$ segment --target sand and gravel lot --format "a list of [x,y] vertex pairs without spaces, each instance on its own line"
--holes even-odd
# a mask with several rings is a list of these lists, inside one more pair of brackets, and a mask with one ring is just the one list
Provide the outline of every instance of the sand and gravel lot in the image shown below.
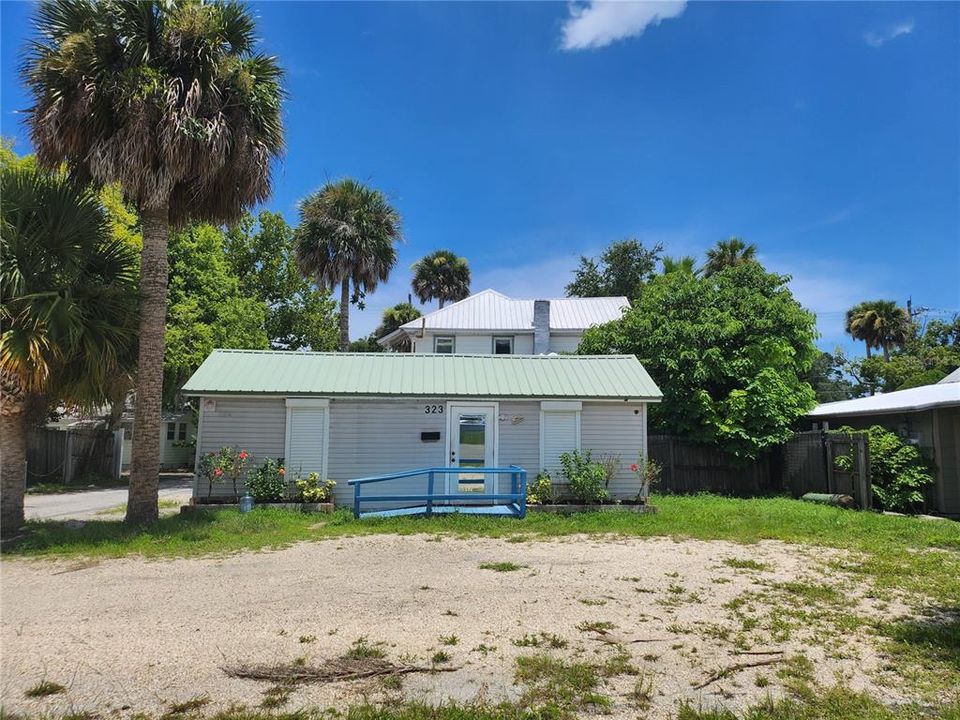
[[[544,653],[566,660],[601,664],[617,654],[628,653],[630,670],[605,676],[601,692],[613,702],[611,717],[637,717],[634,689],[639,680],[649,685],[651,707],[644,717],[668,717],[682,699],[737,708],[777,691],[784,681],[776,671],[787,662],[734,671],[698,690],[694,688],[735,663],[804,654],[816,681],[830,684],[841,678],[854,688],[873,690],[883,700],[898,700],[882,679],[882,660],[868,636],[798,621],[811,597],[842,605],[844,612],[877,617],[907,612],[895,602],[868,599],[844,573],[824,566],[844,553],[768,541],[748,546],[717,542],[577,537],[531,542],[425,536],[377,535],[298,544],[283,550],[194,559],[73,561],[4,560],[2,564],[2,704],[7,712],[42,713],[86,711],[127,716],[140,712],[160,715],[175,703],[207,695],[206,713],[236,702],[255,707],[263,700],[264,682],[226,677],[221,667],[239,662],[288,663],[304,656],[309,664],[342,654],[361,637],[385,650],[389,658],[429,665],[435,652],[445,651],[455,672],[405,675],[400,692],[412,700],[519,699],[526,687],[515,683],[516,657]],[[299,685],[285,706],[344,707],[365,697],[374,701],[396,691],[375,680]],[[25,699],[25,691],[44,678],[66,686],[66,692],[39,699]],[[480,568],[481,564],[505,562],[524,566],[508,572]],[[605,641],[589,627],[611,627]],[[774,650],[783,655],[740,654]]]

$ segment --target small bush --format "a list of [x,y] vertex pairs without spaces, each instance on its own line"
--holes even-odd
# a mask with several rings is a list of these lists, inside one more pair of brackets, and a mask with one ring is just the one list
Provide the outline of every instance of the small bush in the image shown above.
[[546,472],[540,472],[532,482],[528,483],[527,488],[527,503],[535,505],[552,504],[554,500],[553,486],[551,476]]
[[[877,424],[866,430],[870,457],[870,479],[874,494],[886,510],[910,511],[923,501],[923,488],[934,482],[930,470],[916,447],[907,443],[896,434]],[[838,433],[852,433],[857,431],[849,427],[838,428]]]
[[590,450],[582,452],[576,450],[560,454],[560,462],[563,469],[563,473],[568,482],[569,490],[574,499],[584,504],[597,504],[609,498],[609,493],[606,488],[607,476],[607,468],[601,463],[592,461]]
[[640,485],[640,487],[637,498],[639,502],[646,502],[649,496],[650,489],[659,482],[662,472],[662,466],[656,461],[647,457],[641,453],[638,458],[637,462],[630,466],[630,471],[637,475]]
[[335,481],[329,479],[321,481],[320,474],[316,472],[312,472],[304,479],[298,478],[295,482],[299,497],[303,502],[314,503],[323,503],[330,502],[333,496],[333,488],[337,485]]
[[43,680],[38,683],[27,690],[24,694],[26,698],[36,698],[45,697],[66,692],[66,687],[60,684],[46,680]]
[[286,495],[285,469],[279,460],[267,457],[262,464],[248,474],[247,481],[247,489],[257,502],[280,502],[284,500]]

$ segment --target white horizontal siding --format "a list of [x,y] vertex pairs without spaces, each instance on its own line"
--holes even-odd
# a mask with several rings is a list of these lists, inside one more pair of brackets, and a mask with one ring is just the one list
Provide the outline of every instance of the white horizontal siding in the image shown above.
[[[346,482],[351,479],[432,466],[445,466],[446,410],[445,398],[421,401],[332,400],[330,406],[330,430],[328,476],[336,481],[335,495],[337,504],[353,504],[353,490]],[[368,494],[420,494],[426,491],[426,478],[419,477],[374,484],[363,489]],[[425,442],[421,440],[421,432],[440,432],[439,441]],[[426,413],[426,406],[442,406],[444,413]]]
[[645,424],[646,416],[644,403],[588,403],[584,402],[581,416],[581,446],[584,451],[591,450],[595,461],[605,455],[613,455],[619,457],[620,465],[616,477],[611,481],[608,489],[614,497],[631,498],[639,492],[639,482],[636,475],[630,471],[630,465],[636,462],[645,444],[646,429]]
[[[260,464],[266,457],[283,458],[286,420],[286,410],[283,398],[215,398],[216,406],[214,411],[205,410],[201,401],[201,413],[199,445],[199,453],[204,454],[217,451],[225,446],[246,450],[252,456],[248,468]],[[213,496],[232,496],[232,484],[215,482]],[[195,496],[204,498],[207,494],[207,481],[199,476],[194,489]]]
[[559,335],[551,334],[549,341],[549,351],[552,353],[575,353],[579,345],[581,335]]
[[[499,464],[503,467],[518,465],[528,471],[528,481],[535,477],[539,469],[539,402],[500,402],[499,440]],[[505,489],[507,485],[500,485]]]

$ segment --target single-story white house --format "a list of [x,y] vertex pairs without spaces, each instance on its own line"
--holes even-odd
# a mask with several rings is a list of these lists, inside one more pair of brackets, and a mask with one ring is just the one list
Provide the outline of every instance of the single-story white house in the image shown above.
[[821,425],[835,429],[842,426],[864,429],[875,424],[897,433],[909,442],[917,446],[934,467],[936,484],[927,495],[928,510],[947,515],[960,515],[960,368],[937,383],[866,397],[822,404],[809,413],[809,417]]
[[[641,486],[629,467],[647,448],[647,406],[662,399],[660,390],[635,356],[465,355],[382,353],[322,353],[271,351],[215,350],[184,386],[183,394],[199,398],[198,457],[227,445],[248,451],[256,465],[266,458],[284,458],[288,482],[314,471],[336,481],[335,501],[347,505],[353,496],[347,480],[426,467],[523,467],[531,479],[540,471],[548,471],[560,483],[559,455],[572,449],[592,450],[595,455],[616,455],[622,462],[608,489],[615,498],[635,498]],[[393,481],[389,492],[408,494],[424,491],[420,477]],[[207,482],[199,476],[194,486],[195,499],[207,497]],[[497,494],[497,475],[486,476],[486,494]],[[233,494],[227,483],[215,483],[213,497]],[[470,493],[453,479],[446,482],[449,494]]]
[[[159,440],[161,471],[173,471],[193,465],[195,451],[191,443],[197,431],[192,411],[164,411],[161,418]],[[120,427],[124,432],[121,460],[123,470],[128,470],[131,462],[134,427],[132,412],[127,412],[121,420]]]

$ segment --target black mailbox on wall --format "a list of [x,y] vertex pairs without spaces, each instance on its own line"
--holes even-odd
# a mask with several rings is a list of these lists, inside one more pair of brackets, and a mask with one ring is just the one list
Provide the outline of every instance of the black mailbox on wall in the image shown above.
[[421,433],[421,442],[436,442],[440,440],[440,431],[425,431]]

